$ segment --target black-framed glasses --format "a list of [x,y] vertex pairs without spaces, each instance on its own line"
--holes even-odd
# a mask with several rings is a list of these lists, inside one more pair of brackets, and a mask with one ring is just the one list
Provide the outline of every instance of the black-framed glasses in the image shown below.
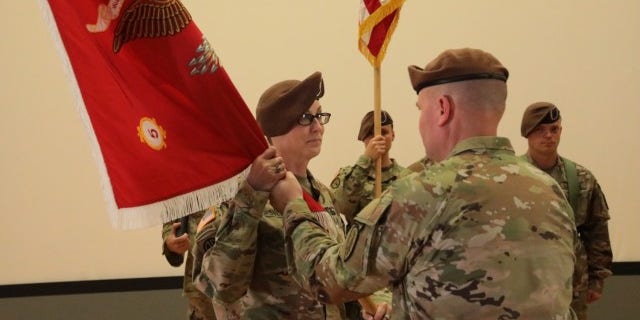
[[317,119],[319,123],[323,125],[329,122],[331,115],[331,113],[326,113],[322,112],[315,115],[308,113],[303,114],[298,120],[298,124],[305,126],[311,125],[313,123],[314,119]]

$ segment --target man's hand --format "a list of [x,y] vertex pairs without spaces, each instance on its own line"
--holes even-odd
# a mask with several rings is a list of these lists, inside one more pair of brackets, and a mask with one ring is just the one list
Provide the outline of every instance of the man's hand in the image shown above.
[[375,161],[386,152],[387,152],[387,148],[385,139],[383,135],[378,135],[366,141],[365,155]]
[[586,300],[588,304],[592,303],[600,299],[602,294],[594,290],[588,290]]
[[273,207],[278,211],[282,213],[289,202],[298,198],[302,198],[302,189],[295,176],[291,172],[287,172],[285,178],[281,180],[275,185],[271,191],[270,198],[270,202]]
[[176,232],[180,227],[182,223],[177,222],[172,224],[172,230],[168,237],[167,236],[166,243],[167,247],[170,251],[180,255],[184,254],[189,248],[189,241],[188,234],[183,234],[179,237],[176,237]]
[[386,303],[382,303],[377,305],[376,309],[376,313],[373,315],[367,312],[366,312],[363,307],[362,314],[362,318],[365,320],[379,320],[390,319],[391,310],[391,306]]
[[270,191],[277,182],[285,176],[286,170],[282,157],[278,156],[277,151],[274,147],[269,147],[253,161],[247,180],[247,181],[252,188],[259,191]]

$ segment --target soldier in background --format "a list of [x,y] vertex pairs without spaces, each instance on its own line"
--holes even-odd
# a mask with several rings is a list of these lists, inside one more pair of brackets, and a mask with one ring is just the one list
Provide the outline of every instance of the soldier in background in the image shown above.
[[505,110],[508,71],[493,55],[477,49],[446,50],[423,68],[409,66],[411,84],[418,94],[419,126],[426,153],[436,163],[423,171],[398,180],[378,199],[369,204],[356,216],[343,243],[330,238],[305,203],[297,180],[290,174],[278,183],[271,192],[271,204],[284,212],[288,260],[299,282],[321,301],[328,303],[347,301],[391,285],[393,289],[392,319],[571,319],[575,316],[571,311],[571,282],[574,265],[574,241],[576,233],[570,207],[557,183],[537,168],[516,156],[508,139],[496,136],[498,124]]
[[374,137],[374,116],[373,111],[367,112],[362,120],[357,139],[363,142],[365,149],[363,154],[359,157],[354,165],[344,167],[340,169],[330,185],[336,200],[336,207],[340,213],[344,214],[350,222],[354,215],[364,208],[374,198],[376,160],[381,158],[382,170],[381,184],[383,192],[394,181],[406,174],[405,168],[401,166],[389,155],[395,136],[393,125],[393,120],[389,113],[383,110],[381,114],[381,134]]
[[[335,205],[339,213],[343,214],[349,223],[353,222],[353,217],[375,198],[376,161],[381,158],[381,188],[383,192],[392,182],[409,173],[406,169],[398,164],[390,155],[390,150],[395,139],[395,133],[393,127],[393,119],[387,111],[380,111],[381,119],[381,134],[374,137],[374,111],[367,112],[362,119],[357,139],[364,143],[364,153],[359,157],[354,165],[344,167],[339,169],[338,173],[332,181],[330,186],[335,198]],[[385,303],[391,304],[391,293],[387,288],[370,295],[372,301],[376,304]],[[355,302],[350,302],[345,305],[349,319],[360,319],[363,312],[359,303]]]
[[[189,215],[178,221],[169,222],[164,224],[162,229],[163,247],[163,253],[169,264],[175,267],[181,266],[184,262],[185,266],[183,285],[183,294],[188,300],[187,320],[214,320],[216,319],[212,304],[210,299],[196,288],[193,283],[193,274],[192,272],[194,263],[192,254],[194,239],[196,232],[196,228],[205,211],[204,210]],[[184,258],[185,252],[187,257],[185,263]],[[182,234],[178,234],[180,229]]]
[[553,104],[548,102],[538,102],[530,105],[524,112],[521,125],[521,135],[528,140],[528,151],[522,157],[554,178],[561,186],[565,195],[572,207],[579,237],[579,241],[576,247],[576,265],[573,282],[574,290],[573,300],[571,305],[580,320],[587,320],[587,305],[600,299],[603,289],[604,279],[611,275],[612,251],[609,237],[608,224],[609,217],[607,201],[594,175],[585,167],[559,155],[558,148],[562,131],[562,120],[559,109]]

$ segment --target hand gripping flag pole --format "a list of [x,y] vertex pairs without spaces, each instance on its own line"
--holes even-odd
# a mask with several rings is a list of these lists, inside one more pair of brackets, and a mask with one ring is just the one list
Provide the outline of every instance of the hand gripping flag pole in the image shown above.
[[267,144],[253,116],[228,76],[211,44],[203,35],[184,6],[177,0],[41,0],[42,8],[62,57],[98,166],[111,222],[115,229],[131,229],[147,227],[178,218],[217,204],[233,196],[254,158],[266,149]]
[[[358,48],[371,64],[374,71],[374,135],[381,135],[381,76],[380,67],[392,35],[397,25],[400,11],[405,0],[361,0],[360,12]],[[375,187],[375,197],[378,198],[381,194],[381,173],[382,167],[381,156],[376,160]],[[365,311],[371,314],[376,314],[376,306],[369,297],[359,299],[359,302]]]

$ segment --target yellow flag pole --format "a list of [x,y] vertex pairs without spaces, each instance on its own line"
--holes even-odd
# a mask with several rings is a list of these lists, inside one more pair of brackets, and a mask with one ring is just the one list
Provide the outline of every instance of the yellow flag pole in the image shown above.
[[[374,66],[374,136],[381,135],[381,77],[380,66]],[[375,198],[379,198],[381,194],[381,180],[382,158],[381,156],[376,160],[375,187]],[[369,296],[358,299],[358,300],[363,310],[372,315],[376,314],[377,306]]]
[[[381,135],[381,77],[380,66],[375,66],[374,69],[374,136]],[[382,157],[378,157],[376,161],[375,184],[375,198],[379,198],[382,192],[381,183]]]

